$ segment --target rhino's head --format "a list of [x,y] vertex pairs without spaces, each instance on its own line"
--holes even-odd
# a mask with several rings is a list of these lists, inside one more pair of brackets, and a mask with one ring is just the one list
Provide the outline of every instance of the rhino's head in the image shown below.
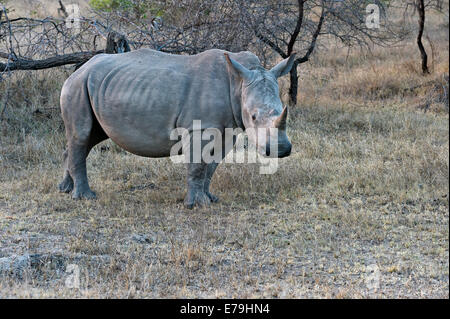
[[[232,59],[225,52],[225,56],[229,65],[242,79],[241,105],[242,109],[242,119],[250,142],[254,144],[259,152],[265,156],[282,158],[290,155],[292,146],[286,133],[287,110],[287,106],[283,108],[279,95],[279,90],[277,78],[286,74],[290,71],[294,63],[295,53],[288,58],[282,61],[270,70],[259,67],[255,69],[248,69],[236,61]],[[276,152],[270,151],[277,150]]]

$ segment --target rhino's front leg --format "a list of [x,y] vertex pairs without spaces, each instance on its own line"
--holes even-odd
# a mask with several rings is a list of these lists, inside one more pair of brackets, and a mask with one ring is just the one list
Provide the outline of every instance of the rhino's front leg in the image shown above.
[[205,178],[204,183],[204,191],[211,201],[212,202],[214,203],[218,201],[220,199],[219,198],[209,192],[210,183],[213,175],[218,165],[218,163],[214,162],[207,165],[207,169]]
[[187,194],[184,201],[184,205],[191,210],[195,205],[204,206],[209,205],[211,201],[207,194],[205,193],[204,189],[205,181],[208,165],[205,163],[188,163],[187,185],[188,184]]

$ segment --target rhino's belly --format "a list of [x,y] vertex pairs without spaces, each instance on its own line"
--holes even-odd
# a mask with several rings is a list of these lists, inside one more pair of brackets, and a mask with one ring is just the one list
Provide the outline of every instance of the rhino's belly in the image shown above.
[[148,141],[142,143],[142,138],[137,138],[121,135],[116,135],[107,133],[114,142],[122,148],[129,152],[140,156],[156,158],[159,157],[169,157],[170,155],[171,148],[174,144],[174,142],[168,139],[161,142],[161,140],[155,140],[150,137]]
[[111,140],[124,149],[134,154],[147,157],[169,157],[172,146],[178,141],[169,139],[172,128],[166,123],[159,118],[152,118],[151,114],[146,116],[137,114],[108,114],[104,114],[108,112],[101,112],[97,118],[102,128]]

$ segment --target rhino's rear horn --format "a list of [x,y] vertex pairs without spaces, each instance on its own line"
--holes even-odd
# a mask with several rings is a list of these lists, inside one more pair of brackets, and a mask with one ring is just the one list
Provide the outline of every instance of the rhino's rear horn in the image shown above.
[[275,128],[277,128],[281,130],[285,130],[286,129],[287,117],[288,110],[287,106],[285,106],[280,116],[275,120],[274,124]]

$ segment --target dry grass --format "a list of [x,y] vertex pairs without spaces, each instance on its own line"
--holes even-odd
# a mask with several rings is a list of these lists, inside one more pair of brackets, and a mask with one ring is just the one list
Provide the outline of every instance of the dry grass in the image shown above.
[[[10,10],[10,17],[25,16],[38,17],[59,16],[58,10],[60,7],[58,0],[3,0],[2,3],[6,4]],[[62,0],[62,3],[66,6],[72,4],[77,4],[82,12],[89,12],[89,0]]]
[[[31,264],[19,273],[0,273],[0,297],[206,297],[409,298],[449,297],[449,139],[448,108],[437,88],[431,96],[429,86],[438,87],[444,73],[448,73],[448,30],[444,35],[447,42],[436,43],[439,51],[432,74],[424,78],[418,73],[412,44],[403,48],[377,49],[372,56],[338,51],[326,57],[319,55],[301,70],[300,106],[290,112],[289,130],[294,152],[289,158],[281,160],[276,175],[259,175],[256,165],[220,165],[211,185],[221,202],[209,208],[185,210],[182,205],[185,189],[185,168],[166,159],[145,159],[126,153],[108,141],[96,147],[88,158],[88,169],[91,186],[99,195],[96,201],[72,201],[68,195],[57,193],[56,186],[62,175],[61,156],[65,141],[64,130],[58,107],[59,90],[67,72],[15,73],[12,85],[13,92],[0,129],[0,258],[32,254]],[[67,264],[78,264],[81,270],[81,289],[70,289],[65,286]],[[380,288],[371,292],[365,283],[374,264],[380,270]]]

